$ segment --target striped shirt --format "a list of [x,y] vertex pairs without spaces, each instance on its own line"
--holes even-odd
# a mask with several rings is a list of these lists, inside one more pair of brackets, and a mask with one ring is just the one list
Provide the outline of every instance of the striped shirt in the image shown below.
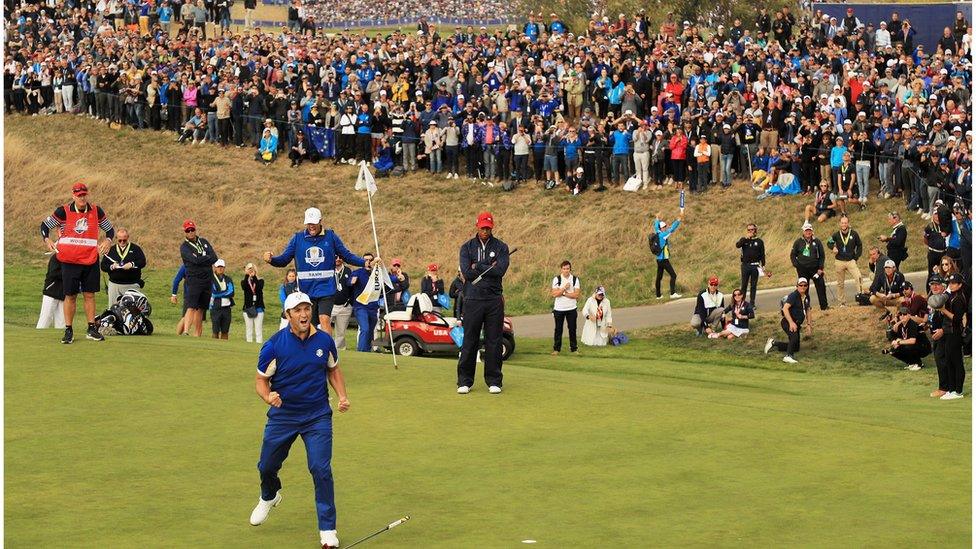
[[[56,210],[41,223],[40,230],[42,238],[48,238],[53,228],[56,229],[55,238],[63,229],[67,215],[64,206],[59,206]],[[99,224],[99,228],[104,231],[109,239],[113,239],[115,232],[113,225],[107,218],[101,207],[96,206]],[[69,207],[73,212],[80,212],[74,202],[70,202]],[[89,203],[84,211],[91,207]]]

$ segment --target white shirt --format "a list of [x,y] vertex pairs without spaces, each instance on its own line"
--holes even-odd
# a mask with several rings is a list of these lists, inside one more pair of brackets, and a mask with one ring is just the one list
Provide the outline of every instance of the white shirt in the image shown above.
[[[563,288],[569,284],[568,291],[572,292],[580,288],[579,278],[571,274],[570,277],[566,278],[560,275],[553,278],[552,285],[552,289]],[[553,310],[558,311],[572,311],[577,309],[577,300],[561,295],[555,298]]]

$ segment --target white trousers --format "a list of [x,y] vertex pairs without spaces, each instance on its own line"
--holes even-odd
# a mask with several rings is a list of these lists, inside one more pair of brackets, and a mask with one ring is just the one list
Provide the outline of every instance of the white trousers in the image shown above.
[[639,177],[642,184],[642,188],[646,188],[647,185],[650,179],[649,169],[650,165],[650,152],[642,152],[638,153],[634,153],[633,157],[635,164],[636,173]]
[[74,106],[74,100],[73,96],[74,92],[74,86],[67,85],[63,85],[61,95],[65,112],[72,113]]
[[251,318],[245,313],[243,314],[245,327],[245,340],[249,343],[254,342],[259,343],[263,343],[263,328],[264,312],[259,312],[255,318]]
[[348,304],[343,306],[337,305],[333,306],[331,317],[334,322],[333,336],[337,349],[345,349],[346,344],[345,337],[352,313],[352,306]]
[[42,300],[42,304],[40,313],[36,328],[39,329],[55,328],[62,329],[65,327],[65,323],[63,307],[63,301],[45,295]]

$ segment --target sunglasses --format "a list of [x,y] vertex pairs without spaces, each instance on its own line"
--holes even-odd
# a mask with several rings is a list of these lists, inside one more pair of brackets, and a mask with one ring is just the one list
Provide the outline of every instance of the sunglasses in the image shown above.
[[127,243],[127,239],[120,239],[116,241],[119,244],[123,244]]
[[185,229],[185,233],[191,233],[195,232],[195,229],[193,228],[188,228],[190,229]]
[[807,283],[800,283],[802,284],[798,284],[798,286],[805,287],[809,286],[808,285]]

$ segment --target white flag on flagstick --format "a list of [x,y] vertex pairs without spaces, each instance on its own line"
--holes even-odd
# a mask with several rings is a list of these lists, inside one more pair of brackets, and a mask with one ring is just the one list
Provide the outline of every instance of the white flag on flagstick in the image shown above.
[[382,286],[386,286],[393,290],[393,285],[386,269],[381,265],[376,265],[373,269],[370,275],[370,281],[356,299],[360,303],[365,305],[379,300],[383,296]]
[[365,161],[361,161],[360,166],[360,170],[355,187],[357,191],[367,190],[372,197],[377,191],[377,187],[373,176],[366,165]]

